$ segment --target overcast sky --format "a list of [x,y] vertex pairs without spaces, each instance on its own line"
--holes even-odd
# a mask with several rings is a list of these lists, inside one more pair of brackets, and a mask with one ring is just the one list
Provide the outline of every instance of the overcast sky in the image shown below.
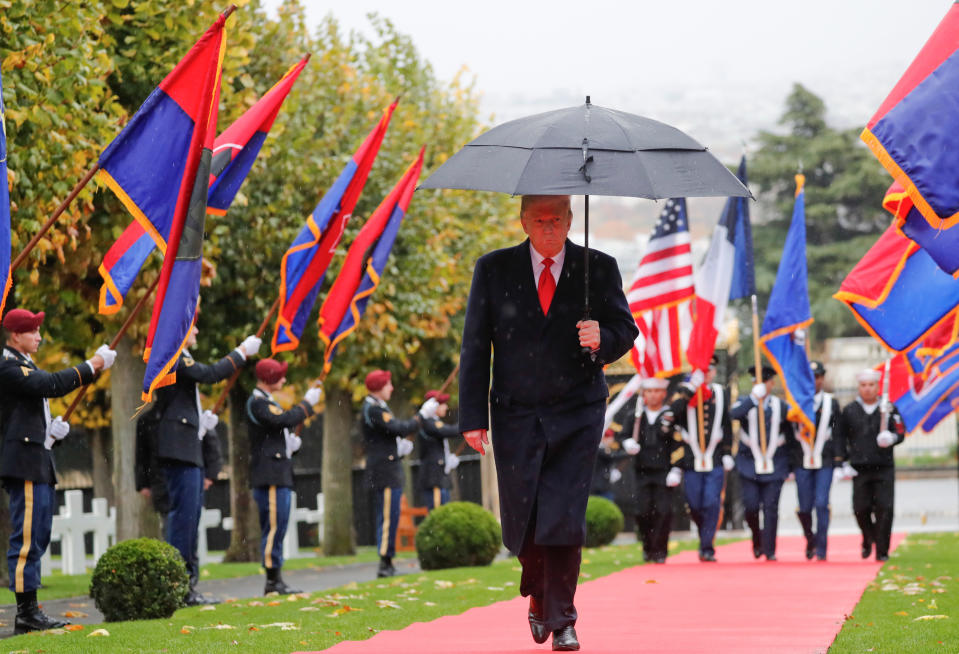
[[[369,32],[368,11],[390,18],[403,33],[409,34],[423,55],[431,62],[440,78],[449,79],[464,65],[475,74],[484,98],[484,108],[502,119],[520,116],[530,106],[559,107],[579,104],[588,92],[594,103],[639,113],[651,106],[662,112],[662,97],[685,91],[707,89],[708,95],[778,94],[800,80],[839,108],[845,122],[863,122],[889,90],[952,4],[947,0],[808,0],[799,3],[773,0],[642,0],[624,1],[598,0],[504,1],[415,0],[370,2],[366,0],[303,0],[312,23],[331,12],[345,28]],[[680,95],[676,101],[689,102],[691,97]],[[266,0],[267,6],[275,6],[280,0]],[[781,107],[782,97],[770,98]]]

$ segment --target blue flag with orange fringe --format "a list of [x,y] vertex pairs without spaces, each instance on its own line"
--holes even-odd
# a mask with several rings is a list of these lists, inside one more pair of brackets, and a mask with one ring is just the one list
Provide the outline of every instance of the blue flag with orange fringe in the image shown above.
[[198,301],[206,204],[219,97],[221,68],[225,47],[225,18],[222,14],[151,94],[119,135],[101,154],[99,176],[116,194],[138,222],[165,251],[144,354],[147,365],[143,386],[143,401],[150,402],[154,389],[175,382],[175,368],[194,319]]
[[799,424],[801,436],[810,443],[815,434],[814,379],[805,348],[805,341],[796,334],[800,330],[806,331],[813,322],[808,292],[804,198],[804,175],[796,175],[796,197],[792,219],[762,327],[760,340],[763,350],[782,380],[789,409],[789,419]]
[[321,307],[318,322],[320,339],[325,343],[324,362],[324,374],[329,372],[338,344],[356,329],[371,296],[379,284],[392,247],[415,190],[423,164],[425,145],[397,184],[370,217],[351,244],[342,268]]
[[[309,55],[295,65],[255,104],[214,141],[207,206],[207,212],[214,215],[224,215],[246,178],[286,97],[309,58]],[[132,286],[144,262],[158,246],[164,251],[168,234],[168,225],[154,225],[154,230],[148,231],[139,220],[134,220],[107,252],[99,269],[103,282],[101,286],[99,312],[108,315],[119,312],[126,294]]]
[[7,172],[7,145],[5,127],[5,107],[3,99],[2,82],[2,76],[0,76],[0,317],[2,317],[7,295],[10,289],[12,278],[10,267],[11,263],[11,232],[10,205]]
[[[911,199],[917,213],[903,219],[910,228],[902,227],[904,232],[924,247],[931,247],[933,238],[959,243],[959,215],[959,51],[959,3],[953,3],[947,14],[862,132],[861,138]],[[954,254],[945,265],[951,275],[959,267],[957,258]]]
[[886,192],[882,205],[895,216],[895,225],[902,234],[922,247],[941,269],[951,275],[956,276],[959,271],[959,230],[934,228],[926,221],[915,207],[911,198],[899,182],[893,182]]
[[294,350],[298,345],[336,247],[364,187],[398,101],[394,101],[384,112],[378,124],[369,134],[320,201],[283,257],[281,264],[280,306],[271,345],[272,353]]
[[953,343],[930,362],[925,373],[911,375],[900,371],[899,377],[905,377],[905,381],[900,380],[897,388],[895,371],[891,365],[890,398],[899,410],[908,431],[919,429],[930,433],[941,421],[959,408],[959,344]]

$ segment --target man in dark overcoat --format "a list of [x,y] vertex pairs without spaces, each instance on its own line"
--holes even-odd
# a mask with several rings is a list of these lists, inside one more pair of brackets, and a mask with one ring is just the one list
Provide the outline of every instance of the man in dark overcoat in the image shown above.
[[[585,536],[585,511],[593,468],[601,436],[608,391],[602,366],[617,360],[629,350],[638,332],[624,295],[615,259],[592,249],[589,253],[589,318],[584,318],[584,249],[566,239],[573,219],[568,196],[524,196],[520,218],[529,240],[517,246],[488,253],[476,262],[466,313],[460,363],[460,428],[470,446],[484,454],[490,428],[495,438],[494,456],[497,470],[504,544],[519,557],[523,570],[519,592],[530,599],[528,616],[534,640],[543,643],[552,632],[554,650],[566,651],[580,648],[574,628],[577,616],[573,602]],[[493,360],[490,386],[490,356]]]

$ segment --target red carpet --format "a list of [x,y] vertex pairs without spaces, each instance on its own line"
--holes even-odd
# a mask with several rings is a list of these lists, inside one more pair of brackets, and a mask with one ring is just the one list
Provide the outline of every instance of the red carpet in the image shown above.
[[[718,564],[700,564],[695,552],[684,552],[669,558],[666,565],[641,565],[580,585],[575,600],[580,616],[576,626],[583,652],[610,653],[700,653],[775,654],[826,652],[842,624],[881,565],[859,557],[859,536],[829,537],[829,562],[807,562],[803,557],[804,541],[799,537],[780,537],[778,545],[779,562],[754,561],[748,541],[717,548]],[[400,631],[384,631],[365,641],[342,642],[325,651],[337,654],[479,654],[551,651],[550,641],[541,646],[532,642],[526,618],[527,599],[518,598],[424,623],[415,623]],[[902,539],[902,535],[893,535],[893,549]]]

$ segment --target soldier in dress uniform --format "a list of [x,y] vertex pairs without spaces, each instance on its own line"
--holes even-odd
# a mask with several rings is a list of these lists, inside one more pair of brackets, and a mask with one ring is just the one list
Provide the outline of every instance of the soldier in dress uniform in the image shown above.
[[307,390],[303,400],[289,410],[285,410],[274,400],[272,393],[280,390],[286,382],[287,363],[267,358],[257,362],[255,369],[257,384],[246,404],[246,416],[248,423],[250,446],[250,482],[260,518],[262,564],[266,573],[265,594],[273,593],[286,594],[303,592],[286,585],[280,574],[283,562],[282,545],[288,528],[293,482],[292,455],[301,448],[301,438],[290,431],[315,413],[313,407],[320,401],[321,387],[314,386]]
[[460,436],[458,424],[447,425],[443,421],[448,412],[450,396],[437,390],[429,390],[425,396],[425,400],[436,399],[436,407],[424,405],[423,420],[418,433],[418,439],[420,447],[420,468],[418,478],[418,485],[421,491],[423,504],[430,510],[450,501],[450,491],[451,485],[450,472],[459,465],[459,458],[449,450],[448,438]]
[[[400,504],[404,480],[404,474],[400,459],[412,452],[413,442],[403,437],[418,431],[424,421],[420,412],[410,420],[396,420],[387,403],[393,391],[390,371],[374,370],[366,375],[365,382],[368,393],[362,405],[362,430],[366,454],[366,468],[370,486],[374,493],[375,521],[375,536],[380,560],[377,577],[387,577],[395,574],[392,558],[395,553],[396,530],[399,520]],[[422,412],[439,404],[434,397],[424,403]]]
[[681,436],[675,431],[675,415],[665,403],[668,381],[660,378],[647,378],[642,381],[642,405],[634,427],[634,436],[624,441],[624,448],[628,454],[635,454],[634,465],[636,472],[637,512],[637,527],[643,546],[644,560],[665,564],[672,516],[673,490],[682,482],[681,466],[685,451]]
[[880,401],[879,392],[880,372],[866,368],[857,375],[858,393],[857,398],[843,409],[840,420],[836,445],[836,459],[843,462],[842,472],[836,475],[853,479],[853,509],[862,534],[862,558],[869,558],[874,544],[876,561],[887,561],[893,519],[895,476],[895,465],[892,447],[904,441],[905,426],[895,406]]
[[[839,405],[835,398],[824,390],[824,377],[826,370],[820,361],[812,361],[810,365],[814,374],[815,390],[814,402],[816,426],[813,443],[808,443],[800,437],[798,428],[794,428],[794,437],[791,443],[791,462],[795,475],[798,499],[798,517],[806,539],[805,557],[811,560],[814,556],[821,561],[826,559],[827,547],[827,534],[830,515],[829,498],[835,460],[834,436],[840,415]],[[813,532],[813,509],[815,509],[816,528]]]
[[[776,561],[776,540],[778,525],[778,510],[782,485],[789,473],[789,458],[787,440],[792,438],[792,424],[787,420],[788,408],[783,400],[771,394],[776,374],[772,367],[762,366],[762,382],[754,385],[750,394],[737,400],[730,410],[730,419],[741,421],[740,445],[735,462],[735,466],[741,479],[742,496],[744,507],[744,518],[752,532],[753,552],[756,559],[765,554],[767,561]],[[759,428],[757,407],[762,404],[766,438],[764,443]],[[760,527],[760,512],[762,512],[762,527]]]
[[68,623],[49,617],[39,609],[36,596],[41,574],[40,561],[49,543],[56,500],[55,490],[56,478],[51,451],[52,446],[68,434],[70,426],[59,417],[51,418],[47,398],[63,396],[83,385],[93,382],[98,372],[110,368],[115,358],[116,352],[103,344],[87,362],[52,373],[40,370],[32,359],[42,341],[39,329],[45,316],[44,312],[33,313],[23,309],[13,309],[4,317],[5,341],[0,369],[0,424],[2,428],[2,458],[0,462],[0,476],[10,499],[9,511],[11,524],[8,558],[10,588],[16,595],[17,611],[14,628],[15,634],[61,627]]
[[[714,540],[722,504],[725,471],[733,470],[732,443],[732,428],[730,416],[728,389],[715,382],[717,360],[714,354],[706,374],[695,370],[688,381],[681,384],[671,407],[689,453],[686,459],[685,490],[691,518],[697,527],[700,539],[699,560],[706,562],[716,562]],[[702,431],[700,432],[700,412],[702,416]],[[698,408],[702,396],[702,409]]]
[[200,570],[192,559],[198,536],[204,486],[204,463],[202,449],[202,441],[207,433],[214,430],[219,420],[211,410],[201,410],[198,383],[214,383],[225,379],[244,366],[248,358],[256,354],[261,343],[259,337],[249,336],[234,350],[213,365],[207,365],[195,361],[187,349],[196,345],[197,328],[193,325],[177,365],[175,383],[158,389],[156,403],[160,408],[157,445],[157,455],[170,497],[170,508],[166,522],[165,539],[180,552],[186,564],[190,580],[190,588],[185,598],[186,605],[216,603],[195,590]]

